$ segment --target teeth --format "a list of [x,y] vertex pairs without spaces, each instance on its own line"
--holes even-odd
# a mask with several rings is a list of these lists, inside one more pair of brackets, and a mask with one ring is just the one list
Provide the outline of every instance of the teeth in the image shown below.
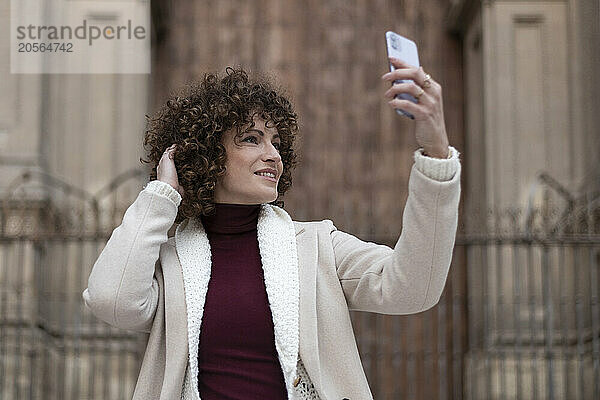
[[273,173],[267,172],[257,172],[256,174],[258,175],[272,177],[270,178],[275,178],[275,175]]

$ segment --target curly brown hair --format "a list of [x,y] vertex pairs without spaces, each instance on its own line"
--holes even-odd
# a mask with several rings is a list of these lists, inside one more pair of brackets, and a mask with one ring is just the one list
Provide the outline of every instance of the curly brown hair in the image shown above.
[[175,222],[178,223],[187,218],[214,214],[214,189],[219,178],[225,174],[226,151],[222,141],[223,133],[234,128],[237,136],[254,127],[254,116],[264,119],[266,124],[277,129],[281,140],[280,153],[283,164],[283,171],[278,184],[278,198],[270,203],[283,208],[284,202],[280,199],[292,184],[292,171],[297,163],[297,155],[293,145],[298,132],[298,118],[284,88],[277,86],[266,75],[256,75],[249,78],[248,73],[242,68],[227,67],[224,76],[220,77],[217,72],[205,73],[202,81],[192,81],[174,93],[152,117],[146,115],[147,127],[144,136],[144,148],[147,159],[140,158],[141,163],[149,163],[153,166],[149,180],[157,180],[157,167],[164,151],[172,144],[176,144],[174,159],[179,182],[184,192]]

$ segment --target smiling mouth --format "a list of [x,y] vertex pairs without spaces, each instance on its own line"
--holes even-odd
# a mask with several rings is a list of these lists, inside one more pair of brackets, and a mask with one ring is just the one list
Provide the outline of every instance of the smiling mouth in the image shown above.
[[269,181],[273,182],[277,182],[276,178],[274,178],[267,176],[256,174],[254,174],[260,178],[263,178]]

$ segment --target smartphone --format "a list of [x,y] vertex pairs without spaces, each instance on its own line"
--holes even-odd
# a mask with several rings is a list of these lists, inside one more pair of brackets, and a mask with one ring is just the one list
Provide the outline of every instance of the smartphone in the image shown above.
[[[414,67],[420,67],[419,63],[417,47],[415,42],[392,31],[388,31],[385,33],[388,57],[398,58],[399,59]],[[407,93],[400,93],[395,96],[395,98],[409,100],[415,103],[419,102],[413,96]],[[397,113],[408,117],[414,120],[414,116],[410,113],[401,109],[396,109]],[[397,80],[393,83],[413,82],[413,80]],[[390,71],[394,71],[395,67],[390,63]]]

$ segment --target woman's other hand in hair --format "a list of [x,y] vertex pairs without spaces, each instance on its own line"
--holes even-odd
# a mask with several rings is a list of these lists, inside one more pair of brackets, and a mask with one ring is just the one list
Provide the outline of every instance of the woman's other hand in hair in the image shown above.
[[157,180],[167,183],[177,190],[182,197],[184,196],[184,192],[183,187],[179,184],[177,172],[174,160],[174,156],[176,147],[175,143],[166,149],[158,163],[157,170]]

